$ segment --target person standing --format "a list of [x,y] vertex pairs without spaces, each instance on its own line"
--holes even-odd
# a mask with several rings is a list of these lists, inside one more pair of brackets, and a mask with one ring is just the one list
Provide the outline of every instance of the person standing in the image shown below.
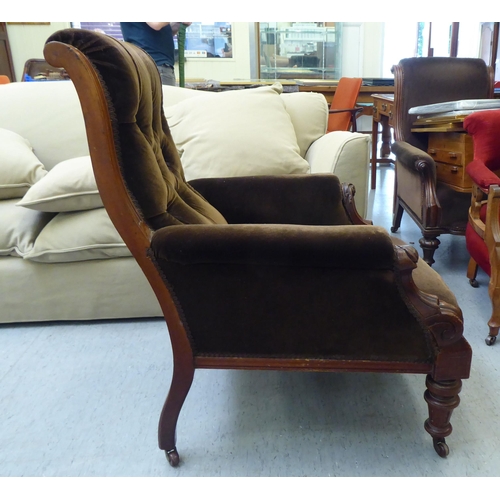
[[162,84],[167,85],[176,86],[176,81],[174,69],[175,57],[173,37],[178,31],[181,24],[189,25],[192,23],[168,22],[119,22],[124,40],[134,44],[146,51],[154,60],[158,68],[161,78]]

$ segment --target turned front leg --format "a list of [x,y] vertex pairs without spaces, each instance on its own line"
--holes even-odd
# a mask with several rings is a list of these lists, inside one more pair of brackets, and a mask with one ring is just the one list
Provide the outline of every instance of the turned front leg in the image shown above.
[[449,449],[445,441],[445,437],[449,436],[452,431],[450,420],[453,410],[459,405],[460,399],[458,395],[462,386],[461,380],[441,381],[437,383],[429,374],[426,379],[426,383],[427,389],[424,394],[424,398],[428,404],[429,412],[429,417],[425,423],[425,429],[432,437],[435,450],[442,457],[446,457],[449,453]]

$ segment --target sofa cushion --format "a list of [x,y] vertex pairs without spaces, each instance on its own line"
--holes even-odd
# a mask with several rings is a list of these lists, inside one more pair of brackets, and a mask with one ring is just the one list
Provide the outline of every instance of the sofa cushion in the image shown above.
[[66,212],[57,214],[43,229],[36,240],[32,250],[23,257],[33,261],[51,263],[66,262],[123,257],[127,257],[131,255],[128,249],[111,222],[104,207],[95,209],[75,212]]
[[186,179],[214,177],[230,177],[250,175],[271,175],[308,173],[309,165],[300,155],[300,151],[292,122],[280,95],[282,88],[281,83],[270,86],[217,93],[203,93],[198,97],[187,99],[173,106],[165,108],[166,117],[176,146],[179,151]]
[[304,158],[311,144],[326,134],[329,113],[328,104],[323,94],[312,92],[293,92],[280,94],[285,104],[286,110],[290,117],[296,134],[301,156]]
[[30,187],[47,174],[45,167],[35,155],[28,140],[16,133],[6,129],[0,128],[0,199],[20,198],[27,192]]
[[11,199],[7,200],[0,200],[0,219],[1,223],[0,238],[0,256],[13,256],[22,257],[31,251],[38,235],[53,216],[53,214],[32,211],[16,205],[16,199]]
[[98,191],[89,155],[77,158],[66,160],[53,167],[48,174],[30,188],[18,205],[36,210],[48,212],[63,212],[85,210],[104,207]]
[[89,154],[82,111],[77,93],[72,80],[63,81],[45,81],[35,85],[31,82],[14,82],[8,85],[0,85],[0,128],[5,128],[13,131],[28,139],[35,153],[47,171],[64,159],[77,157]]

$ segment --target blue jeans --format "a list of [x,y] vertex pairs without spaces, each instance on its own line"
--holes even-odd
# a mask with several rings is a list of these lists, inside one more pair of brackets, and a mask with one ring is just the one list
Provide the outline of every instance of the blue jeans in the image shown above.
[[160,75],[163,86],[164,85],[176,86],[176,80],[174,70],[175,69],[170,66],[160,65],[162,66],[158,66],[158,68]]

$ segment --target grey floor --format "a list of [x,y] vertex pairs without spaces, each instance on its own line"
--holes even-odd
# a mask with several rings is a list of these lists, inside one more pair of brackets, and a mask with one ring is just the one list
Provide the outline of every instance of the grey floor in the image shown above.
[[[465,316],[465,333],[474,351],[471,379],[464,381],[460,404],[451,418],[455,430],[447,440],[451,451],[447,460],[438,457],[423,426],[428,411],[423,398],[425,376],[385,374],[333,374],[198,370],[178,424],[177,437],[181,466],[171,469],[157,445],[157,421],[169,385],[172,362],[167,332],[162,320],[120,321],[52,324],[0,325],[0,476],[163,477],[281,476],[406,477],[497,476],[500,459],[500,344],[488,348],[484,342],[490,310],[486,275],[479,274],[480,288],[473,290],[465,276],[468,258],[463,237],[442,237],[435,267],[456,294]],[[378,168],[378,187],[371,195],[372,207],[370,216],[376,224],[390,228],[394,167],[385,166]],[[418,246],[419,233],[410,218],[404,216],[400,236]]]

